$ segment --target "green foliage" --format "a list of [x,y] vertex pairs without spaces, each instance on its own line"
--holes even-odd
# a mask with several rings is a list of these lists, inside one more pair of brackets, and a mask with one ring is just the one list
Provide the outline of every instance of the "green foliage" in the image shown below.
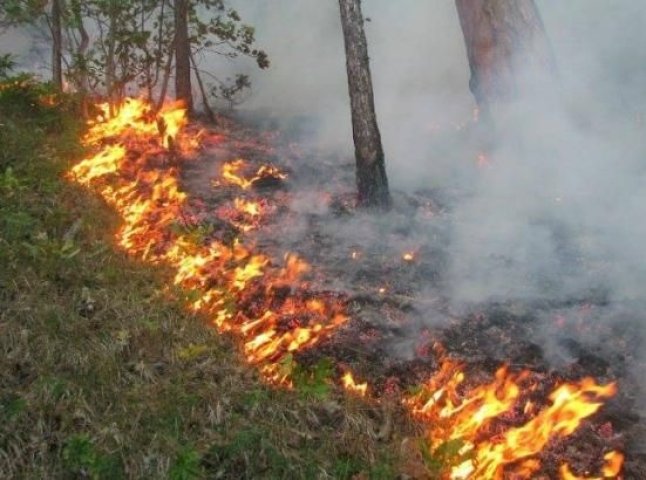
[[430,444],[425,440],[420,441],[420,449],[424,463],[429,472],[433,478],[440,478],[454,467],[459,465],[472,458],[473,454],[472,449],[465,453],[460,452],[465,446],[464,440],[458,439],[454,439],[442,443],[435,448],[431,448]]
[[334,478],[340,480],[350,480],[356,475],[360,473],[364,470],[364,466],[362,462],[355,458],[348,456],[343,456],[336,460],[334,465],[333,474]]
[[[81,92],[107,93],[118,99],[135,90],[143,90],[150,94],[168,78],[170,61],[174,53],[175,32],[173,2],[115,0],[63,1],[63,33],[66,37],[66,78]],[[255,47],[255,31],[253,27],[243,23],[240,15],[222,0],[190,0],[189,5],[189,32],[191,49],[195,58],[201,59],[210,54],[230,58],[245,56],[254,58],[259,68],[264,69],[270,65],[267,52]],[[0,7],[0,24],[36,24],[46,29],[47,2],[36,0],[6,0]],[[216,80],[219,98],[225,98],[232,105],[241,101],[240,92],[248,88],[249,78],[241,74],[232,82],[222,82],[211,72],[205,72]],[[2,56],[0,60],[0,79],[7,75],[12,65],[10,56]],[[89,35],[89,31],[96,31],[97,35]]]
[[324,398],[330,393],[334,372],[334,365],[332,360],[328,358],[324,358],[320,360],[315,364],[311,366],[304,366],[297,363],[291,354],[287,354],[281,361],[280,368],[280,373],[290,378],[293,382],[294,386],[301,396],[319,398]]
[[70,95],[58,94],[51,84],[38,82],[35,77],[29,74],[23,73],[0,79],[0,139],[9,142],[22,141],[29,145],[34,143],[33,139],[25,138],[17,139],[11,130],[16,128],[16,121],[28,123],[34,129],[31,133],[34,139],[40,139],[40,133],[62,132],[73,123],[80,127],[79,118],[76,114],[78,107],[78,102],[76,98]]
[[19,415],[26,409],[27,405],[26,400],[14,394],[8,394],[0,399],[0,419],[3,421],[9,421],[15,417]]
[[234,106],[243,102],[244,100],[243,94],[251,88],[251,82],[248,75],[238,74],[233,80],[229,79],[212,86],[210,92],[213,97],[221,99],[227,103],[229,108],[233,108]]
[[111,456],[100,454],[97,450],[89,436],[84,434],[80,434],[69,437],[64,447],[62,453],[64,464],[71,473],[88,477],[92,479],[118,479],[123,478],[122,468],[119,462]]
[[11,25],[18,25],[24,23],[32,23],[35,21],[44,13],[47,3],[41,0],[4,0],[0,5],[0,24]]
[[9,75],[11,71],[15,68],[15,63],[13,59],[11,54],[0,55],[0,79],[6,79]]
[[269,440],[266,433],[258,429],[251,428],[240,431],[231,442],[221,445],[215,445],[211,447],[203,459],[203,464],[208,473],[209,478],[215,478],[237,480],[262,478],[283,479],[294,478],[290,474],[290,461],[274,447]]
[[199,453],[190,447],[184,447],[178,454],[169,472],[169,476],[170,480],[194,480],[202,477],[202,470],[200,462],[201,458]]

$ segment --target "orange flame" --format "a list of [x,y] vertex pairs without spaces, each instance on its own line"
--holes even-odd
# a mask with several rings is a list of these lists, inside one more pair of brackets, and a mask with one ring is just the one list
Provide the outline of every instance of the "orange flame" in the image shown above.
[[[264,178],[274,178],[280,180],[285,180],[288,176],[273,165],[262,165],[249,179],[244,176],[243,171],[248,168],[248,163],[242,159],[237,159],[223,164],[221,172],[221,176],[225,183],[239,187],[244,190],[247,190],[260,180]],[[213,184],[219,186],[218,181]]]
[[[532,391],[531,372],[511,373],[505,367],[498,369],[492,382],[464,391],[465,374],[462,365],[450,359],[445,359],[439,370],[418,393],[404,400],[404,404],[410,409],[413,415],[429,424],[428,437],[429,445],[432,451],[449,441],[460,441],[463,445],[461,451],[463,456],[468,457],[452,468],[447,477],[456,480],[462,479],[503,480],[505,473],[512,473],[521,478],[528,478],[542,466],[536,457],[543,450],[550,440],[569,436],[579,427],[582,421],[597,412],[605,400],[616,394],[616,384],[600,385],[590,378],[558,386],[549,396],[551,405],[534,413],[536,407],[526,402],[524,408],[520,402],[523,392]],[[519,406],[526,416],[533,415],[524,424],[497,434],[494,440],[487,440],[492,423],[504,415],[517,415]],[[623,458],[612,456],[613,465],[607,470],[620,471]]]

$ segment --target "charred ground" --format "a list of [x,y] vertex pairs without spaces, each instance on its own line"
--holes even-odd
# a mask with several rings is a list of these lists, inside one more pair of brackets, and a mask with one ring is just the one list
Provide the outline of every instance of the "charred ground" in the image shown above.
[[[186,165],[182,172],[183,186],[191,197],[215,212],[238,195],[238,191],[212,187],[224,163],[237,158],[245,158],[249,175],[263,164],[273,164],[289,176],[286,180],[269,176],[256,182],[245,195],[271,206],[271,211],[251,233],[252,242],[277,261],[287,252],[296,252],[314,266],[307,279],[313,294],[333,296],[343,302],[352,320],[332,336],[314,348],[294,355],[300,364],[314,366],[324,358],[332,358],[338,368],[350,367],[359,379],[367,380],[378,398],[386,401],[414,388],[439,368],[436,345],[440,344],[447,355],[464,363],[470,382],[484,381],[503,363],[513,370],[529,369],[541,382],[541,389],[531,399],[544,403],[548,392],[558,381],[579,379],[585,376],[619,383],[619,393],[591,421],[587,421],[573,437],[551,443],[542,455],[544,476],[557,477],[559,465],[567,459],[576,472],[599,471],[603,449],[614,448],[627,452],[625,478],[638,479],[646,475],[646,457],[643,450],[644,427],[641,415],[643,404],[636,380],[642,367],[637,354],[642,347],[643,304],[636,302],[612,303],[604,290],[587,291],[571,299],[558,296],[520,301],[454,306],[447,281],[447,248],[451,240],[451,206],[464,192],[434,190],[393,193],[394,209],[386,215],[372,216],[356,210],[352,197],[353,165],[334,154],[319,151],[297,134],[286,136],[231,120],[224,122],[216,144],[210,146],[207,134],[199,160]],[[213,218],[214,235],[226,240],[240,233],[233,225]]]

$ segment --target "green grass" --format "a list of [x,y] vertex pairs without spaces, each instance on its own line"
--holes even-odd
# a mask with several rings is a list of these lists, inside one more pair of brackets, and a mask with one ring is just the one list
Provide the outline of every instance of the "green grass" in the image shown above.
[[48,92],[46,86],[33,84],[0,91],[0,478],[75,478],[228,479],[395,478],[391,463],[399,441],[378,442],[371,433],[378,429],[380,409],[345,397],[337,391],[317,388],[314,396],[264,387],[254,370],[245,364],[232,340],[218,336],[203,319],[190,315],[167,292],[170,272],[134,261],[114,247],[112,234],[118,227],[118,217],[99,198],[64,180],[62,175],[82,153],[78,140],[81,129],[73,100],[65,99],[56,108],[38,105],[38,96]]

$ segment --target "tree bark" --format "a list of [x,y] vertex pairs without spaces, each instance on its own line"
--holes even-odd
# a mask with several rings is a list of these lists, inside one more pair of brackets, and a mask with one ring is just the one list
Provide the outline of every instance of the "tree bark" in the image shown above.
[[194,57],[191,52],[190,58],[195,74],[199,89],[201,93],[204,111],[208,119],[212,124],[216,124],[216,119],[215,114],[208,101],[207,93],[201,77],[199,69]]
[[356,174],[358,193],[358,205],[363,207],[389,208],[391,201],[388,186],[383,149],[375,111],[373,90],[365,32],[360,0],[339,0],[346,55],[346,60],[354,142],[355,146]]
[[546,78],[554,74],[555,64],[552,50],[548,41],[540,14],[533,0],[455,0],[465,41],[471,72],[470,88],[483,114],[488,115],[498,104],[505,103],[524,93],[529,77],[533,82],[540,83],[540,77]]
[[158,101],[156,104],[156,111],[158,111],[162,108],[165,101],[172,69],[175,49],[175,43],[177,39],[173,38],[170,48],[169,47],[168,57],[163,71],[162,84]]
[[118,7],[115,0],[110,0],[108,5],[109,25],[107,44],[106,63],[106,87],[111,117],[115,115],[115,86],[116,72],[115,49],[116,51],[117,21]]
[[62,55],[62,15],[61,0],[53,0],[51,8],[51,30],[53,43],[52,44],[52,82],[57,91],[63,91]]
[[175,74],[175,87],[176,99],[183,101],[189,114],[193,112],[193,104],[191,83],[190,48],[188,28],[188,0],[176,0],[175,5]]

